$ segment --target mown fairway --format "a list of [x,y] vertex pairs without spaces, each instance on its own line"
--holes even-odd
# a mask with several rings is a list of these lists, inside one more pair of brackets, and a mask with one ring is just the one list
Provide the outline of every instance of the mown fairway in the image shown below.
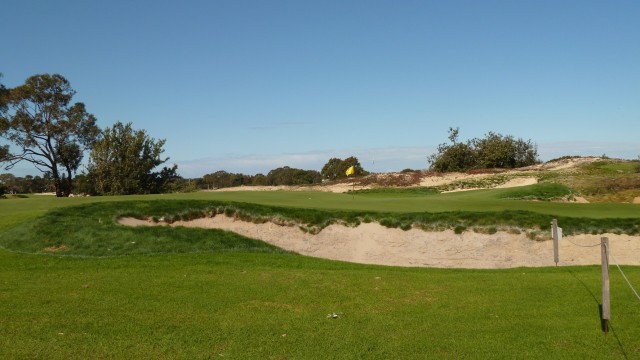
[[[599,325],[600,269],[596,267],[492,270],[457,270],[396,268],[350,264],[309,258],[250,243],[243,237],[190,232],[194,229],[134,230],[123,232],[105,227],[124,246],[161,239],[166,253],[104,257],[40,255],[0,250],[0,358],[82,359],[87,358],[228,358],[232,359],[483,358],[640,358],[640,303],[613,266],[612,270],[612,331],[606,338]],[[583,216],[637,218],[638,207],[619,205],[535,203],[498,199],[493,192],[481,191],[433,196],[376,196],[328,194],[311,192],[201,193],[147,197],[62,199],[48,198],[12,199],[0,201],[0,232],[13,231],[56,207],[117,200],[190,199],[217,199],[309,208],[402,212],[491,209],[502,205],[500,209],[533,206],[533,211],[551,214],[574,214],[579,208]],[[640,268],[623,267],[633,284],[640,284]],[[190,252],[181,245],[202,239],[205,247]],[[69,231],[80,232],[61,218],[60,226]],[[219,239],[222,247],[205,248]],[[338,318],[326,318],[330,313],[339,313]],[[131,202],[132,208],[147,205]],[[91,219],[97,212],[86,214]]]

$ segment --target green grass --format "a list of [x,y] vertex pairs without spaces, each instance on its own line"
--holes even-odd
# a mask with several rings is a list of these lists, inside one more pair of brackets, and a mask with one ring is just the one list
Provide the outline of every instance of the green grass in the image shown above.
[[562,200],[567,200],[572,194],[571,189],[564,185],[552,183],[542,183],[529,186],[512,188],[501,191],[498,198],[517,200],[539,200],[543,201]]
[[352,194],[368,196],[384,197],[413,196],[418,196],[433,195],[441,193],[436,188],[430,187],[382,187],[380,188],[364,189],[348,192]]
[[[495,270],[453,270],[397,268],[348,264],[285,254],[210,254],[133,256],[104,259],[79,259],[17,254],[0,251],[0,329],[0,358],[45,358],[49,359],[116,358],[192,359],[209,358],[246,359],[315,359],[512,358],[635,358],[640,356],[640,310],[636,299],[616,273],[612,274],[612,332],[606,338],[601,330],[598,310],[600,273],[598,267]],[[639,268],[626,268],[627,275],[633,279],[640,278]],[[333,312],[342,314],[336,319],[326,317]]]
[[[550,217],[556,215],[564,228],[592,226],[594,231],[606,226],[638,227],[638,205],[617,204],[566,204],[500,199],[508,189],[432,195],[408,194],[331,194],[308,192],[276,192],[200,193],[158,196],[60,199],[45,197],[0,200],[0,243],[16,252],[0,250],[0,358],[84,359],[89,358],[137,359],[281,359],[548,358],[640,358],[640,305],[620,275],[612,267],[612,332],[605,338],[599,320],[600,267],[526,268],[503,270],[455,270],[361,265],[310,258],[281,251],[259,242],[221,231],[180,228],[127,228],[114,224],[120,215],[193,217],[213,208],[228,206],[237,216],[260,219],[272,215],[321,225],[336,218],[351,221],[379,221],[402,227],[414,222],[451,222],[462,229],[469,224],[495,225],[496,220],[547,226]],[[26,254],[21,252],[41,252],[44,247],[68,245],[69,251],[51,254]],[[640,267],[623,267],[628,277],[636,286],[640,281]],[[341,315],[334,319],[326,316],[335,312]]]
[[[630,204],[604,203],[588,204],[545,202],[501,199],[503,193],[507,193],[512,189],[491,189],[419,196],[414,193],[398,193],[391,196],[383,193],[379,194],[357,195],[307,191],[266,191],[200,192],[180,194],[76,198],[60,199],[48,196],[35,196],[25,199],[10,199],[0,200],[0,217],[13,217],[12,223],[17,223],[41,214],[48,209],[97,202],[104,202],[163,199],[168,200],[212,200],[240,202],[283,207],[292,207],[305,209],[343,210],[401,212],[433,212],[470,211],[487,212],[509,210],[522,210],[557,216],[597,218],[639,218],[639,205]],[[11,226],[4,222],[0,222],[0,230],[5,226]]]
[[[62,255],[102,257],[119,255],[212,252],[272,252],[276,249],[261,242],[219,230],[187,229],[178,230],[168,227],[126,227],[117,224],[117,218],[125,216],[140,218],[163,218],[167,221],[188,220],[210,216],[233,216],[247,221],[258,222],[274,221],[301,227],[315,233],[333,222],[355,226],[362,222],[376,221],[385,226],[407,230],[413,227],[419,227],[426,230],[465,229],[491,233],[501,230],[512,230],[525,231],[533,238],[539,238],[541,233],[547,234],[552,216],[526,211],[473,212],[467,211],[410,213],[305,209],[281,207],[243,203],[229,203],[217,201],[182,200],[157,200],[150,201],[106,202],[59,208],[0,232],[0,247],[19,252],[34,253],[57,252]],[[609,232],[631,234],[640,234],[640,219],[609,218],[605,219],[579,218],[555,216],[567,235],[577,233],[600,233]]]

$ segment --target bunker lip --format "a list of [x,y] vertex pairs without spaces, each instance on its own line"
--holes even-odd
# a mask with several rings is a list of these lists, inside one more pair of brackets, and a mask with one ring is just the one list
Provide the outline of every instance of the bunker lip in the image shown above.
[[[460,268],[493,269],[502,268],[555,266],[552,241],[535,241],[528,238],[525,233],[515,234],[499,231],[494,234],[481,234],[468,231],[456,235],[452,230],[434,232],[417,229],[404,230],[385,227],[377,223],[363,223],[356,227],[332,224],[315,235],[302,231],[298,226],[282,226],[271,222],[257,224],[221,215],[208,218],[202,218],[189,221],[177,221],[171,224],[125,217],[117,221],[123,226],[156,226],[189,227],[226,230],[251,238],[261,240],[278,247],[307,256],[358,263],[410,267]],[[620,265],[640,265],[640,236],[610,234],[565,236],[559,243],[560,265],[596,265],[601,263],[599,245],[601,236],[609,237],[611,253]]]

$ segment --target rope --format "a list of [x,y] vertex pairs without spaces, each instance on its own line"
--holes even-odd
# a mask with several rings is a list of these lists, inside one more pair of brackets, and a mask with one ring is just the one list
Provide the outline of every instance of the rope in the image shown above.
[[640,300],[640,296],[633,286],[632,285],[621,268],[618,264],[614,257],[609,252],[609,254],[614,261],[614,263],[617,267],[631,289],[638,299],[639,300]]
[[592,245],[583,245],[577,244],[568,239],[564,238],[562,239],[565,240],[570,243],[574,245],[575,246],[588,248],[591,247],[601,246],[601,243],[596,244]]

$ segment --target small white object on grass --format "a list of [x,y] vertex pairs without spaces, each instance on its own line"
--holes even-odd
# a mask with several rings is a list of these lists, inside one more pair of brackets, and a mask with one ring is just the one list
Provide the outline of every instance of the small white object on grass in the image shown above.
[[332,314],[328,314],[327,317],[328,318],[336,318],[341,317],[339,316],[343,314],[341,313],[330,313]]

